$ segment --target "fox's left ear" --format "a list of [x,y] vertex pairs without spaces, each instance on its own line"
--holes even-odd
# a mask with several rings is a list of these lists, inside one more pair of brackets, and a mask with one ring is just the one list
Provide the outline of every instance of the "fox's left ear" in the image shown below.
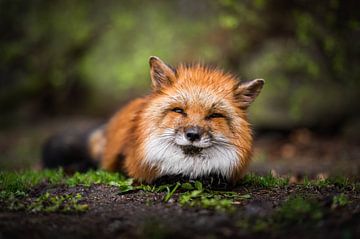
[[155,90],[159,90],[164,87],[167,86],[171,85],[176,79],[176,71],[173,69],[159,58],[155,56],[153,56],[149,58],[150,69],[150,73],[152,82],[153,89]]
[[235,93],[235,97],[239,102],[242,108],[248,108],[250,105],[256,98],[259,94],[265,82],[263,79],[256,79],[251,81],[243,83],[242,83],[236,86],[234,91]]

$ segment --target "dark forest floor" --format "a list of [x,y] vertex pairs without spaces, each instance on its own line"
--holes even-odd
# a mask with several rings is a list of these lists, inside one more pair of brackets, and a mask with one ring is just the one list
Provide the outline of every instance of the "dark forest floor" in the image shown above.
[[[3,185],[8,191],[0,197],[0,238],[235,238],[358,238],[360,234],[360,185],[342,178],[308,181],[295,184],[283,179],[270,176],[262,177],[254,175],[246,177],[240,185],[226,191],[214,191],[206,188],[199,183],[182,185],[172,194],[174,184],[167,185],[167,188],[144,186],[125,192],[128,188],[113,181],[100,180],[100,183],[88,182],[78,174],[79,180],[57,181],[43,180],[28,189],[22,186],[16,189],[19,185]],[[3,175],[2,179],[6,182],[8,177]]]

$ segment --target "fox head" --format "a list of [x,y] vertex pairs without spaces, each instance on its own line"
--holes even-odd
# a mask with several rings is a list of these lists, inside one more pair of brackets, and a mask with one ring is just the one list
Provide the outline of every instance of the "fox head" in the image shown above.
[[144,146],[145,158],[144,163],[157,170],[159,175],[181,175],[195,178],[213,174],[217,174],[226,178],[235,178],[242,174],[251,156],[252,139],[251,132],[246,115],[246,110],[260,92],[264,83],[263,79],[258,79],[245,83],[241,83],[233,76],[218,70],[207,68],[200,65],[187,66],[181,65],[175,70],[156,57],[150,57],[150,72],[153,92],[149,100],[148,106],[144,111],[144,122],[142,126],[146,133]]

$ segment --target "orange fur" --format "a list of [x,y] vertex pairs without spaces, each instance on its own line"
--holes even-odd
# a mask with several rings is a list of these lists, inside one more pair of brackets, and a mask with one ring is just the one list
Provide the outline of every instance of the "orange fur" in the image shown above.
[[[152,81],[154,90],[149,96],[132,101],[114,115],[107,125],[104,133],[105,145],[102,152],[101,167],[106,170],[113,171],[121,170],[140,181],[151,182],[160,175],[160,168],[155,165],[149,165],[146,160],[146,143],[152,135],[162,135],[166,129],[175,129],[180,132],[185,131],[190,127],[196,126],[202,129],[204,134],[220,133],[235,147],[239,161],[231,171],[231,180],[236,181],[242,176],[251,158],[252,146],[251,130],[246,115],[246,108],[260,91],[263,81],[259,80],[249,85],[241,85],[236,78],[219,70],[211,69],[198,65],[188,67],[181,65],[174,71],[157,58],[153,57],[150,60]],[[172,111],[175,107],[184,110],[184,114]],[[221,114],[221,117],[208,117],[214,113]]]

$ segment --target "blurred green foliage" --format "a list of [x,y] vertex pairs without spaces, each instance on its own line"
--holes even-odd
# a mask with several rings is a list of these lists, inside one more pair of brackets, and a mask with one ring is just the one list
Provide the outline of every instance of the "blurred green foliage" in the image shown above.
[[200,61],[217,65],[238,75],[243,79],[264,78],[267,83],[262,93],[252,108],[251,116],[255,124],[260,127],[287,128],[303,126],[310,127],[333,127],[360,118],[359,114],[355,109],[360,106],[357,97],[359,90],[360,21],[357,11],[357,1],[342,1],[338,0],[322,1],[299,0],[295,1],[275,0],[237,1],[233,0],[199,1],[182,0],[170,1],[161,0],[153,1],[90,1],[0,0],[0,101],[1,123],[18,122],[37,116],[70,113],[100,115],[113,111],[118,105],[149,90],[148,57],[152,55],[159,56],[169,63]]
[[326,1],[240,1],[223,0],[221,2],[226,12],[225,19],[232,19],[230,24],[224,24],[230,29],[229,38],[233,46],[230,50],[230,64],[246,78],[261,77],[267,79],[267,84],[253,108],[252,115],[258,124],[269,127],[286,128],[303,126],[308,127],[323,127],[327,129],[346,123],[347,117],[360,117],[355,109],[360,106],[356,97],[360,92],[360,84],[359,80],[360,72],[358,65],[360,52],[359,31],[359,17],[356,11],[356,1],[340,1],[336,0]]

